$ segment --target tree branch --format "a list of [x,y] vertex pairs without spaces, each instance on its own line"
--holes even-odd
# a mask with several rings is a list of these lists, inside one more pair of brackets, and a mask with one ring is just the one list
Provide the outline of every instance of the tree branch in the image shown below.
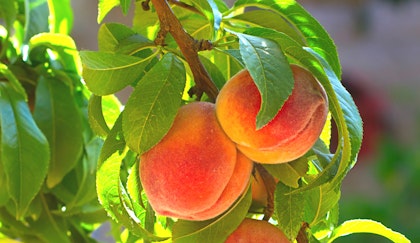
[[[200,99],[204,91],[212,101],[215,101],[218,93],[218,90],[211,79],[208,73],[201,62],[198,55],[198,51],[211,48],[211,43],[208,41],[198,41],[193,38],[184,30],[182,25],[176,17],[167,1],[165,0],[151,0],[160,21],[161,33],[169,33],[173,36],[186,60],[189,65],[194,77],[195,85],[189,92],[190,96],[194,94]],[[161,42],[156,44],[162,44]],[[162,41],[160,37],[160,41]]]

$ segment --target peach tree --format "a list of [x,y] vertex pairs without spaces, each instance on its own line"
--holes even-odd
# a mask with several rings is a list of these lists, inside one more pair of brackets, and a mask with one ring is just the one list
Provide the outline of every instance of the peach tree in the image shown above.
[[[339,204],[341,183],[356,162],[362,139],[362,121],[351,96],[341,84],[341,67],[335,45],[323,27],[297,2],[290,0],[238,0],[229,5],[221,0],[150,0],[140,1],[118,0],[98,0],[98,51],[79,51],[70,36],[72,12],[69,1],[0,0],[0,16],[4,24],[0,28],[0,207],[0,239],[6,237],[27,242],[92,242],[91,233],[110,216],[113,236],[118,242],[223,242],[242,237],[250,239],[243,223],[258,221],[275,233],[254,232],[253,236],[264,235],[279,236],[274,241],[330,242],[339,237],[354,233],[374,233],[398,242],[410,242],[404,236],[372,220],[356,219],[339,224]],[[126,14],[134,8],[131,26],[118,23],[102,23],[107,14],[117,6]],[[245,144],[241,144],[242,135],[257,134],[273,124],[281,113],[287,113],[274,131],[282,136],[251,137]],[[314,88],[301,100],[290,101],[302,76],[311,81],[300,85],[304,91],[314,83]],[[252,129],[237,132],[239,140],[229,134],[238,127],[235,117],[252,125]],[[226,83],[239,79],[234,86],[241,88],[248,84],[254,87],[253,95],[245,89],[234,94]],[[126,104],[120,105],[115,95],[124,89],[130,92]],[[262,143],[272,139],[275,145],[257,147],[248,145],[258,140]],[[316,103],[306,98],[312,95],[317,96],[322,108],[312,110]],[[337,138],[331,141],[331,128],[337,126]],[[249,75],[245,79],[234,76],[245,72]],[[242,109],[236,98],[242,94]],[[271,161],[264,160],[268,153]]]

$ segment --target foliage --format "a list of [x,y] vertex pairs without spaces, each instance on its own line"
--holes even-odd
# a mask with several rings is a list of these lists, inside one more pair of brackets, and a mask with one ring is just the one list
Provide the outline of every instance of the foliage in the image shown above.
[[[341,69],[335,45],[323,27],[297,2],[290,0],[237,0],[231,8],[221,0],[201,0],[171,1],[171,12],[157,12],[152,3],[126,0],[99,0],[98,22],[102,21],[110,10],[119,5],[124,13],[134,6],[133,27],[117,23],[103,23],[98,34],[98,51],[83,51],[78,54],[75,44],[68,35],[71,28],[71,10],[68,1],[48,0],[0,0],[0,15],[5,24],[0,27],[0,135],[0,185],[7,189],[0,192],[0,232],[11,238],[18,238],[25,241],[63,242],[91,242],[90,233],[101,223],[107,220],[103,208],[114,221],[114,236],[118,241],[133,242],[141,239],[145,241],[204,242],[223,242],[245,216],[261,217],[263,212],[248,212],[251,201],[250,192],[246,193],[225,213],[209,221],[192,221],[176,220],[156,215],[143,192],[138,171],[138,155],[153,147],[168,132],[179,106],[195,100],[215,100],[210,91],[201,96],[200,89],[209,84],[220,89],[226,81],[241,69],[248,68],[261,93],[263,103],[256,120],[257,127],[262,127],[271,120],[291,93],[293,81],[288,63],[296,63],[310,70],[324,87],[328,95],[331,119],[316,145],[303,157],[290,163],[265,167],[272,175],[280,175],[274,195],[274,213],[270,221],[278,227],[291,239],[296,239],[302,231],[307,241],[327,242],[350,233],[369,232],[408,242],[405,237],[373,221],[355,220],[338,225],[338,205],[341,183],[356,161],[362,138],[362,121],[350,94],[345,90],[340,81]],[[174,13],[185,31],[200,44],[194,49],[213,83],[204,85],[180,45],[179,37],[167,32],[158,15]],[[125,107],[121,106],[112,94],[128,87],[134,88]],[[330,123],[335,123],[338,129],[337,150],[330,151]],[[208,40],[211,46],[203,49],[201,40]]]
[[96,228],[95,224],[107,220],[106,214],[97,199],[95,183],[97,159],[103,143],[92,131],[88,122],[87,106],[90,93],[81,81],[81,63],[75,43],[69,35],[72,22],[72,11],[69,1],[57,1],[7,0],[0,2],[0,17],[4,22],[0,29],[0,157],[0,234],[27,242],[93,242],[88,234]]

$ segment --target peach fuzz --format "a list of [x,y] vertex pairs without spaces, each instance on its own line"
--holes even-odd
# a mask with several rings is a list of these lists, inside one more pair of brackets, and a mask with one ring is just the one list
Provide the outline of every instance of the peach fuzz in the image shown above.
[[140,157],[140,177],[145,192],[153,209],[160,215],[189,220],[206,220],[217,216],[227,210],[244,191],[248,184],[253,164],[250,160],[238,152],[235,145],[226,135],[218,124],[215,114],[215,105],[207,102],[195,102],[182,106],[179,110],[171,128],[159,143]]
[[259,242],[270,243],[290,243],[290,242],[282,231],[273,225],[266,221],[247,218],[245,218],[241,223],[237,229],[226,239],[225,243],[255,243]]
[[295,83],[291,94],[277,114],[268,124],[258,130],[256,128],[256,117],[260,109],[261,103],[261,97],[257,87],[252,78],[247,70],[242,70],[230,79],[221,90],[216,101],[216,115],[221,126],[228,136],[236,143],[239,150],[252,160],[261,163],[266,163],[271,164],[288,162],[298,158],[304,154],[314,145],[322,130],[326,120],[328,112],[328,100],[324,89],[310,72],[299,66],[292,64],[291,67]]

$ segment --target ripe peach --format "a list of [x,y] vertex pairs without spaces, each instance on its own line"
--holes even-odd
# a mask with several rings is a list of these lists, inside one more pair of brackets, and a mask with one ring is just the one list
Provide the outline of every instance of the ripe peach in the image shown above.
[[225,243],[254,243],[258,242],[271,243],[290,243],[290,242],[281,230],[266,221],[247,218],[246,217],[236,230],[226,239]]
[[301,156],[311,148],[319,136],[325,123],[328,111],[328,100],[324,89],[310,72],[299,66],[292,64],[291,67],[295,82],[292,93],[274,118],[265,126],[258,130],[256,128],[256,117],[261,105],[261,97],[257,87],[252,78],[247,70],[243,70],[230,79],[221,90],[216,101],[216,115],[221,126],[226,133],[237,145],[238,149],[251,159],[257,162],[264,163],[279,163],[288,162]]
[[151,205],[156,212],[161,215],[190,220],[205,220],[218,216],[231,206],[236,199],[243,193],[249,182],[253,164],[249,159],[238,152],[234,144],[226,135],[218,124],[215,114],[215,105],[207,102],[193,102],[180,108],[172,126],[169,131],[159,143],[148,151],[141,155],[140,162],[140,176],[143,187]]

